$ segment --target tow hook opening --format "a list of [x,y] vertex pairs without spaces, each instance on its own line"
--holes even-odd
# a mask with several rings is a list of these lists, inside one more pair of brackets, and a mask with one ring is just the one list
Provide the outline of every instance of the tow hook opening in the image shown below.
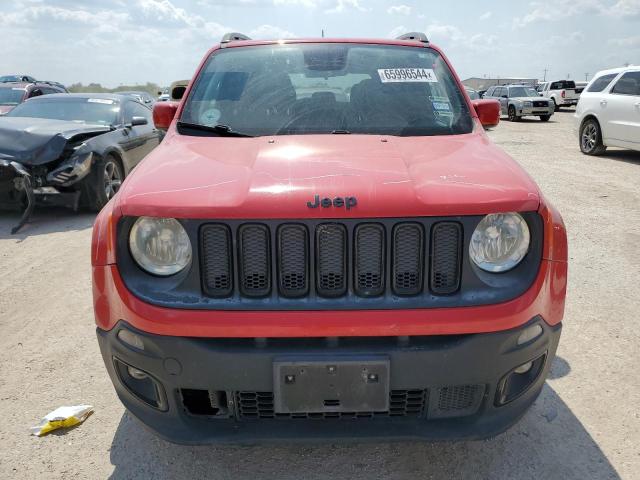
[[228,396],[226,391],[194,389],[180,389],[183,405],[189,414],[202,416],[229,417],[229,409]]

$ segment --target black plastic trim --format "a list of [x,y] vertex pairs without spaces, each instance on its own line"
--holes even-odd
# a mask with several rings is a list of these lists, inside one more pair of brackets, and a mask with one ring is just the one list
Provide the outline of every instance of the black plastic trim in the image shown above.
[[[331,298],[344,296],[347,292],[348,286],[350,283],[348,274],[349,270],[348,265],[348,234],[344,225],[340,223],[321,223],[315,230],[315,238],[316,242],[315,249],[316,281],[316,288],[319,295],[323,297]],[[322,288],[321,283],[321,277],[322,273],[320,264],[322,254],[321,250],[320,237],[323,232],[329,228],[337,228],[342,231],[343,238],[342,247],[343,256],[342,267],[343,286],[339,289],[330,289]]]
[[[425,257],[425,248],[424,244],[425,240],[424,227],[420,223],[412,222],[403,222],[393,226],[392,232],[391,251],[394,255],[393,258],[391,282],[393,293],[399,296],[414,296],[420,294],[423,289],[425,269],[424,259]],[[397,259],[395,254],[398,250],[396,244],[398,235],[400,230],[405,228],[417,228],[419,231],[419,246],[420,244],[418,259],[418,283],[415,289],[408,289],[402,288],[397,284],[396,279],[397,268],[396,261]]]
[[230,276],[229,288],[224,290],[220,289],[211,289],[206,281],[206,256],[204,250],[204,234],[205,230],[215,228],[221,228],[225,230],[225,232],[227,243],[227,251],[230,255],[233,251],[231,231],[227,225],[220,223],[212,223],[208,224],[202,225],[198,236],[199,244],[200,267],[202,272],[201,278],[203,291],[208,295],[215,298],[222,298],[229,297],[233,291],[234,287],[234,274],[233,261],[230,262],[228,275]]
[[[418,438],[435,440],[489,437],[503,431],[519,419],[535,400],[541,390],[553,360],[561,333],[561,325],[549,326],[537,315],[521,327],[497,332],[460,335],[417,336],[403,337],[273,338],[262,339],[177,337],[144,333],[121,320],[110,332],[97,328],[98,343],[106,366],[119,397],[130,412],[166,439],[181,443],[240,442],[266,441],[287,438],[295,442],[315,438],[350,440],[376,437],[389,441],[395,439]],[[438,400],[443,387],[480,385],[483,395],[474,398],[474,407],[443,418],[440,411],[430,408],[426,415],[410,418],[386,417],[342,420],[338,419],[255,419],[237,420],[233,418],[193,416],[183,406],[180,390],[185,388],[234,392],[274,392],[273,362],[282,356],[320,355],[327,359],[363,355],[386,355],[390,360],[390,390],[428,390],[429,405]],[[167,394],[168,411],[161,412],[142,402],[121,383],[112,361],[114,356],[150,374],[162,384]],[[496,406],[494,401],[499,382],[508,371],[547,352],[547,358],[541,373],[522,395],[505,405]],[[144,351],[136,351],[116,338],[119,329],[127,329],[139,335],[146,346]],[[531,343],[517,346],[517,340],[524,329],[536,323],[543,327],[543,333]],[[481,402],[476,410],[475,401]],[[166,359],[171,359],[170,369]]]
[[[285,223],[277,227],[277,247],[278,245],[277,257],[278,267],[277,271],[278,275],[278,286],[281,295],[288,298],[297,298],[302,297],[308,294],[309,290],[309,233],[307,228],[305,225],[296,223]],[[290,229],[297,229],[303,233],[305,239],[304,246],[304,259],[305,281],[305,288],[301,289],[287,289],[283,284],[283,279],[281,275],[282,271],[282,259],[285,253],[283,253],[282,238],[283,231]]]
[[[444,221],[436,223],[432,226],[430,244],[430,266],[429,270],[430,288],[433,293],[440,295],[447,295],[455,293],[460,287],[461,275],[462,251],[462,244],[463,234],[462,225],[457,222]],[[436,250],[439,246],[436,237],[438,229],[444,227],[452,227],[457,229],[457,256],[455,277],[456,281],[451,287],[447,288],[437,287],[436,282],[436,277],[437,273],[435,266],[438,254]]]
[[[263,224],[257,223],[248,223],[239,227],[238,232],[238,246],[237,255],[239,266],[239,274],[240,278],[238,283],[240,291],[243,295],[249,297],[260,298],[268,296],[271,291],[272,278],[271,273],[272,257],[270,235],[269,227]],[[243,252],[244,232],[249,229],[257,229],[261,230],[265,238],[266,272],[266,287],[259,289],[247,289],[244,280],[245,273],[243,261],[245,261]]]
[[[354,276],[353,274],[354,289],[357,295],[364,297],[374,297],[382,295],[385,291],[386,269],[386,239],[384,226],[377,223],[365,223],[367,222],[356,225],[354,232],[353,251]],[[360,288],[359,281],[358,261],[359,249],[359,237],[360,231],[364,228],[374,228],[379,231],[381,238],[381,270],[380,268],[381,282],[380,287],[376,289],[366,289]]]
[[[128,290],[141,301],[166,308],[188,309],[249,311],[276,310],[367,310],[439,308],[485,305],[509,301],[523,294],[534,282],[542,262],[543,224],[541,216],[535,212],[520,213],[528,224],[531,234],[530,250],[520,264],[510,271],[499,273],[489,273],[480,269],[470,260],[468,246],[474,229],[484,216],[390,218],[362,219],[274,219],[260,220],[178,219],[191,239],[193,251],[192,263],[184,270],[169,277],[156,277],[139,268],[128,249],[129,232],[137,217],[122,217],[117,225],[116,256],[117,268]],[[238,251],[238,230],[243,225],[256,223],[268,226],[270,238],[270,256],[277,262],[277,227],[284,224],[302,224],[309,230],[309,290],[306,296],[289,299],[279,293],[276,263],[271,263],[271,291],[261,298],[242,296],[239,287],[239,260],[235,254],[232,260],[234,290],[229,297],[217,298],[207,295],[202,286],[202,268],[199,256],[199,233],[202,226],[211,223],[221,223],[229,226],[234,252]],[[393,260],[392,241],[386,241],[385,288],[384,294],[374,297],[364,297],[357,294],[353,281],[353,249],[345,249],[348,280],[345,293],[339,297],[325,297],[318,294],[315,256],[316,246],[316,228],[321,224],[338,223],[346,229],[347,245],[352,245],[355,228],[362,223],[372,223],[372,220],[385,227],[385,236],[392,239],[394,227],[407,223],[419,224],[423,230],[423,280],[420,291],[414,295],[401,295],[393,284]],[[460,288],[452,294],[434,294],[429,287],[429,270],[430,233],[433,225],[442,221],[459,222],[463,230],[461,275]]]

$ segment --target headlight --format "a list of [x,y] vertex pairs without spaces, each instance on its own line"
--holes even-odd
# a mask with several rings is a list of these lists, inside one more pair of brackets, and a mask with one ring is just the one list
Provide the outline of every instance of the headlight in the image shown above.
[[531,101],[525,101],[524,103],[524,107],[526,107],[531,108],[533,105]]
[[486,215],[476,228],[472,236],[469,248],[470,259],[482,270],[495,273],[508,271],[518,265],[527,253],[530,242],[530,233],[526,221],[517,213],[504,213]]
[[185,230],[177,220],[170,218],[140,217],[133,226],[130,233],[129,244],[131,254],[140,267],[152,274],[162,276],[168,276],[179,272],[190,264],[192,255],[191,243]]

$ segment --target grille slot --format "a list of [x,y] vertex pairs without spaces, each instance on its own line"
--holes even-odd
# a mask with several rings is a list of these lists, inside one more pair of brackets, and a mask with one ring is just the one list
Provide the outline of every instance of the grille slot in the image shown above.
[[421,417],[425,411],[426,401],[428,397],[426,390],[391,390],[390,395],[390,410],[382,412],[327,412],[275,413],[274,407],[274,396],[272,392],[264,392],[244,391],[236,392],[236,401],[238,409],[238,418],[243,419],[325,419],[333,418],[344,419],[388,417]]
[[309,289],[308,254],[308,247],[309,241],[308,232],[305,226],[301,225],[283,225],[278,230],[278,247],[279,263],[278,267],[279,277],[279,285],[280,293],[286,297],[300,297],[306,295]]
[[392,285],[393,291],[399,295],[416,295],[422,291],[423,279],[423,254],[424,250],[423,239],[424,238],[422,226],[415,223],[404,223],[395,226],[393,230],[393,250]]
[[251,297],[262,297],[269,294],[271,287],[271,259],[270,250],[269,231],[266,226],[258,224],[249,224],[239,227],[239,248],[240,256],[239,260],[240,270],[240,286],[242,294]]
[[467,416],[475,413],[478,409],[482,400],[484,389],[484,385],[459,385],[442,387],[436,390],[429,412],[429,418],[441,418]]
[[431,250],[430,287],[432,292],[438,294],[450,294],[456,292],[460,285],[461,252],[462,236],[462,228],[460,224],[453,222],[439,222],[432,227]]
[[322,224],[317,227],[316,232],[316,248],[317,290],[319,295],[327,297],[335,297],[345,295],[347,288],[347,233],[344,225],[338,224]]
[[230,229],[225,225],[217,224],[203,226],[201,232],[202,270],[203,268],[202,278],[204,291],[210,296],[219,297],[225,297],[231,295],[233,288],[231,256],[231,234]]
[[384,233],[384,227],[378,224],[361,224],[356,227],[354,236],[355,240],[355,248],[354,252],[355,262],[355,273],[354,278],[356,294],[363,296],[374,296],[381,295],[384,291],[385,284],[384,279],[385,271],[384,266],[385,262],[384,247],[385,242]]

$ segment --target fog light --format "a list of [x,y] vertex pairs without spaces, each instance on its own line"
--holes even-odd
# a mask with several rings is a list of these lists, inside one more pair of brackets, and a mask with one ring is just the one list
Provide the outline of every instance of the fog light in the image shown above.
[[517,345],[521,345],[529,342],[533,340],[541,335],[543,331],[542,327],[538,324],[535,324],[528,327],[520,334],[517,340]]
[[141,350],[144,350],[144,344],[142,338],[138,335],[130,331],[125,329],[119,330],[117,335],[120,340],[128,345]]
[[514,369],[514,373],[519,374],[523,374],[529,371],[531,368],[533,364],[532,362],[528,362]]
[[140,400],[153,407],[162,411],[166,411],[168,407],[166,395],[163,387],[159,381],[150,374],[126,363],[113,356],[115,370],[118,377],[123,386],[132,394]]
[[127,370],[128,374],[133,378],[137,380],[143,380],[147,378],[148,376],[146,373],[133,367],[128,366]]
[[501,379],[497,386],[495,402],[496,406],[500,406],[508,403],[518,398],[531,388],[536,382],[542,373],[544,368],[546,357],[546,353],[535,359],[520,365],[512,370]]

